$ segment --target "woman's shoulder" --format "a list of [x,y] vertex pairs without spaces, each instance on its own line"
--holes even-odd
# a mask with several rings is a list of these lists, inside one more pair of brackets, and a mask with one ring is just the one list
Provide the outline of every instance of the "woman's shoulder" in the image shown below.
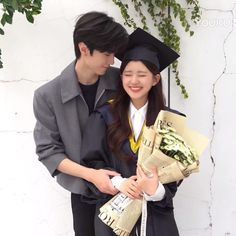
[[111,103],[109,100],[108,102],[98,108],[94,111],[94,113],[102,117],[107,124],[113,123],[112,122],[113,120],[110,107],[111,107]]

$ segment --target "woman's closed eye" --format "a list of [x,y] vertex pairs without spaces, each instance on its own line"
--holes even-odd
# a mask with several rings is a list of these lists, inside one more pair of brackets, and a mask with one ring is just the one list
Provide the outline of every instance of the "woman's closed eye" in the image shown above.
[[136,74],[124,73],[123,76],[127,77],[131,77],[136,76],[138,78],[146,77],[148,75],[144,74]]

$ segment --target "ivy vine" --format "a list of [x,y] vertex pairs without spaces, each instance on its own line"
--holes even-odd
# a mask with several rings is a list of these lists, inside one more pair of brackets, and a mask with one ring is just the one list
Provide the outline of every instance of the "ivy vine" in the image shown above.
[[[41,12],[42,4],[42,0],[0,0],[0,7],[2,4],[2,9],[3,13],[0,19],[0,35],[4,35],[4,31],[3,28],[4,27],[6,23],[11,24],[12,24],[13,20],[13,16],[15,12],[19,12],[20,13],[25,14],[26,18],[30,23],[34,23],[34,16],[40,14]],[[0,68],[2,68],[3,64],[1,60],[1,48],[0,50]]]
[[[175,0],[126,0],[130,3],[123,3],[126,1],[116,0],[112,0],[114,4],[118,6],[120,10],[121,14],[125,21],[125,25],[134,29],[136,29],[138,24],[131,15],[130,12],[134,9],[138,15],[143,29],[150,32],[147,21],[147,16],[149,15],[153,21],[153,25],[158,31],[159,36],[161,37],[163,42],[174,50],[179,53],[180,51],[180,37],[178,33],[174,24],[174,18],[180,21],[181,25],[187,33],[191,36],[195,33],[190,29],[190,25],[189,20],[196,24],[200,20],[201,16],[199,2],[198,0],[185,0],[187,8],[183,6]],[[176,83],[180,88],[184,98],[188,98],[188,94],[185,87],[181,82],[179,76],[178,61],[171,64],[171,69],[175,76]],[[190,12],[190,20],[187,16],[187,11]],[[131,6],[133,9],[130,9]]]

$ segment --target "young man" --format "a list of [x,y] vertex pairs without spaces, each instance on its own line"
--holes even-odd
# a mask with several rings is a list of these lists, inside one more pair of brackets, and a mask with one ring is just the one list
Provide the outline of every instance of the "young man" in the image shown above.
[[34,137],[36,145],[36,151],[40,161],[46,166],[52,176],[56,176],[59,184],[71,192],[71,200],[73,216],[74,228],[76,236],[94,236],[94,215],[95,207],[82,201],[82,196],[85,188],[82,179],[92,182],[100,191],[110,194],[115,194],[116,190],[111,184],[109,176],[117,175],[117,173],[107,170],[96,170],[84,167],[80,165],[80,154],[81,140],[85,124],[90,114],[94,109],[113,97],[119,75],[119,69],[110,67],[114,62],[114,56],[116,52],[120,52],[126,47],[128,40],[128,35],[125,29],[112,18],[103,13],[97,12],[89,12],[80,17],[76,24],[73,35],[76,60],[66,67],[58,77],[44,85],[35,91],[34,98],[34,112],[37,122],[34,131]]

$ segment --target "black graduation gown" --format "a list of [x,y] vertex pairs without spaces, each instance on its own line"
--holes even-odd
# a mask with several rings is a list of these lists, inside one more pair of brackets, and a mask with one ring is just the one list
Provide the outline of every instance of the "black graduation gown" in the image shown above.
[[[122,148],[130,155],[133,157],[131,161],[122,160],[114,156],[109,149],[107,143],[106,139],[107,125],[112,122],[112,118],[108,108],[109,105],[105,105],[92,114],[88,120],[88,124],[83,136],[82,149],[81,158],[82,156],[82,164],[97,169],[103,168],[115,170],[123,176],[127,178],[136,174],[137,155],[131,151],[128,139],[125,143]],[[177,190],[177,182],[166,184],[164,184],[165,192],[165,197],[160,201],[154,201],[156,202],[148,201],[147,204],[147,221],[146,236],[178,236],[179,234],[174,217],[173,208],[173,198]],[[101,193],[100,193],[96,187],[90,183],[87,183],[88,188],[84,200],[92,203],[96,202],[97,206],[97,210],[95,218],[95,231],[97,236],[110,236],[115,235],[110,228],[103,223],[97,216],[99,212],[99,208],[113,196]],[[136,236],[136,228],[139,229],[140,219],[129,236]]]

